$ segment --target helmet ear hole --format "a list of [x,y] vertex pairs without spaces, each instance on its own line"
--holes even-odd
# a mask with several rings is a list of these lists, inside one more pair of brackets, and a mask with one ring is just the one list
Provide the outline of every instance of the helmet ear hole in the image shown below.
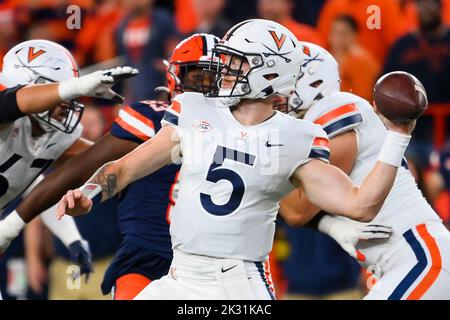
[[267,80],[272,80],[280,76],[278,75],[280,74],[274,73],[270,73],[272,74],[266,74],[262,76]]

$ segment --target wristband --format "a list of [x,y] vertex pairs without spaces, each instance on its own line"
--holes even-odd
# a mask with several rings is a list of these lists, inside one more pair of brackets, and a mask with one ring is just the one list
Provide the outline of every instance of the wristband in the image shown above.
[[91,183],[87,183],[82,186],[79,189],[86,197],[92,200],[93,200],[94,203],[99,202],[100,202],[101,198],[101,196],[97,196],[103,191],[101,186],[97,184]]
[[330,235],[331,231],[333,225],[335,220],[332,216],[328,215],[324,215],[320,220],[318,223],[318,230],[325,234]]
[[378,160],[386,164],[391,165],[395,167],[400,167],[402,162],[403,157],[406,149],[411,138],[411,135],[407,135],[392,131],[388,131],[383,145],[378,155]]
[[14,210],[1,222],[4,224],[5,228],[4,232],[8,235],[8,237],[12,239],[16,237],[22,230],[25,226],[26,224],[20,216],[16,210]]
[[58,86],[58,93],[62,101],[70,101],[81,96],[81,95],[78,84],[79,84],[79,78],[73,78],[60,82]]

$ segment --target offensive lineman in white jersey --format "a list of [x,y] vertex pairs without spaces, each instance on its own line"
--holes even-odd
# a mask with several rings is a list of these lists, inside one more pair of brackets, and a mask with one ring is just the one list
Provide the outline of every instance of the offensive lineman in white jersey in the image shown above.
[[[450,235],[435,212],[425,200],[404,160],[398,171],[394,185],[380,211],[370,225],[388,225],[392,230],[390,238],[385,240],[356,241],[353,254],[364,267],[370,267],[379,279],[365,299],[450,299]],[[355,184],[361,184],[375,163],[387,130],[367,101],[351,93],[340,92],[338,66],[334,58],[324,49],[314,44],[301,42],[305,58],[300,78],[293,93],[290,98],[288,112],[295,117],[304,116],[304,119],[321,125],[330,139],[331,163],[339,167],[348,174]],[[304,224],[320,211],[304,197],[299,197],[297,193],[293,193],[281,202],[281,214],[290,223],[296,225]],[[353,233],[364,228],[364,224],[352,221],[344,217],[337,217],[325,215],[318,223],[319,230],[341,239],[348,238],[347,249],[351,254],[352,241],[357,240]],[[364,237],[363,232],[359,236]]]
[[[14,200],[22,194],[45,169],[52,165],[57,165],[69,157],[82,151],[90,146],[90,142],[80,138],[82,128],[78,126],[84,107],[72,100],[82,96],[94,96],[119,101],[123,99],[110,89],[117,81],[137,74],[137,70],[127,67],[95,72],[80,78],[78,67],[72,55],[63,47],[56,43],[45,40],[31,40],[19,44],[8,51],[3,60],[3,69],[0,75],[1,90],[0,95],[0,214]],[[87,250],[73,221],[69,219],[58,223],[51,211],[47,211],[42,217],[44,222],[55,235],[59,237],[66,246],[75,250]],[[22,229],[26,222],[14,211],[0,222],[0,255]],[[78,247],[72,247],[75,242]]]
[[[69,190],[58,205],[58,215],[78,215],[87,213],[92,205],[93,190],[102,191],[102,201],[111,197],[131,182],[171,162],[181,154],[182,161],[178,199],[171,216],[171,234],[174,253],[171,270],[168,275],[149,284],[136,298],[141,299],[270,299],[274,297],[264,265],[272,246],[279,201],[297,186],[302,186],[314,203],[338,214],[365,221],[370,220],[376,215],[392,185],[400,162],[410,137],[414,121],[402,127],[387,122],[390,128],[386,144],[394,152],[389,155],[383,154],[361,186],[356,188],[343,172],[328,164],[328,141],[325,132],[317,125],[271,110],[275,94],[286,96],[294,89],[302,58],[298,41],[288,29],[272,21],[253,19],[236,24],[215,47],[212,53],[221,57],[226,64],[222,68],[203,70],[212,73],[213,82],[206,97],[197,93],[185,93],[177,96],[162,121],[164,126],[155,137],[121,159],[105,165],[80,189]],[[325,188],[332,190],[328,197],[322,197]]]

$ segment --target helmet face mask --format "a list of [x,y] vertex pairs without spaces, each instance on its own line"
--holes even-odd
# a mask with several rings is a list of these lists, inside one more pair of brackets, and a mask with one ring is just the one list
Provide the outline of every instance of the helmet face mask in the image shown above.
[[[47,132],[51,132],[57,130],[69,134],[73,133],[80,121],[84,110],[84,105],[75,101],[69,102],[62,102],[56,107],[44,112],[38,113],[31,115],[40,123],[40,127]],[[53,83],[56,82],[43,76],[38,76],[35,82],[35,84]]]
[[68,103],[62,103],[58,106],[48,111],[31,115],[40,122],[40,127],[45,131],[50,132],[55,131],[55,129],[63,132],[69,134],[73,133],[80,121],[84,110],[84,105],[74,101]]
[[[238,50],[218,45],[213,51],[213,59],[221,61],[224,61],[223,64],[211,63],[208,69],[203,70],[204,76],[209,75],[209,84],[204,90],[206,97],[220,97],[224,98],[229,97],[242,97],[251,93],[251,88],[249,82],[248,74],[254,70],[263,66],[263,60],[260,54],[254,53],[245,53]],[[208,83],[208,81],[204,81],[204,83]]]
[[[209,87],[205,84],[205,80],[208,84],[210,82],[208,76],[203,76],[203,70],[209,67],[210,62],[192,62],[173,64],[169,67],[168,71],[172,76],[175,80],[174,91],[177,95],[184,92],[193,92],[206,93],[205,88]],[[176,70],[176,73],[173,71]]]

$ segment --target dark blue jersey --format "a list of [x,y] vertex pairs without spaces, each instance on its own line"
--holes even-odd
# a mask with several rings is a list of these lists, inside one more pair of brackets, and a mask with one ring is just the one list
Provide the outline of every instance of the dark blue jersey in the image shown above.
[[[121,192],[118,211],[119,228],[125,240],[156,254],[172,259],[171,241],[169,231],[169,213],[174,204],[173,195],[180,166],[171,164],[164,167],[150,175],[136,181],[129,185]],[[130,140],[140,144],[152,138],[161,128],[160,122],[168,105],[164,102],[151,100],[134,103],[120,110],[111,129],[111,134],[117,138]]]

